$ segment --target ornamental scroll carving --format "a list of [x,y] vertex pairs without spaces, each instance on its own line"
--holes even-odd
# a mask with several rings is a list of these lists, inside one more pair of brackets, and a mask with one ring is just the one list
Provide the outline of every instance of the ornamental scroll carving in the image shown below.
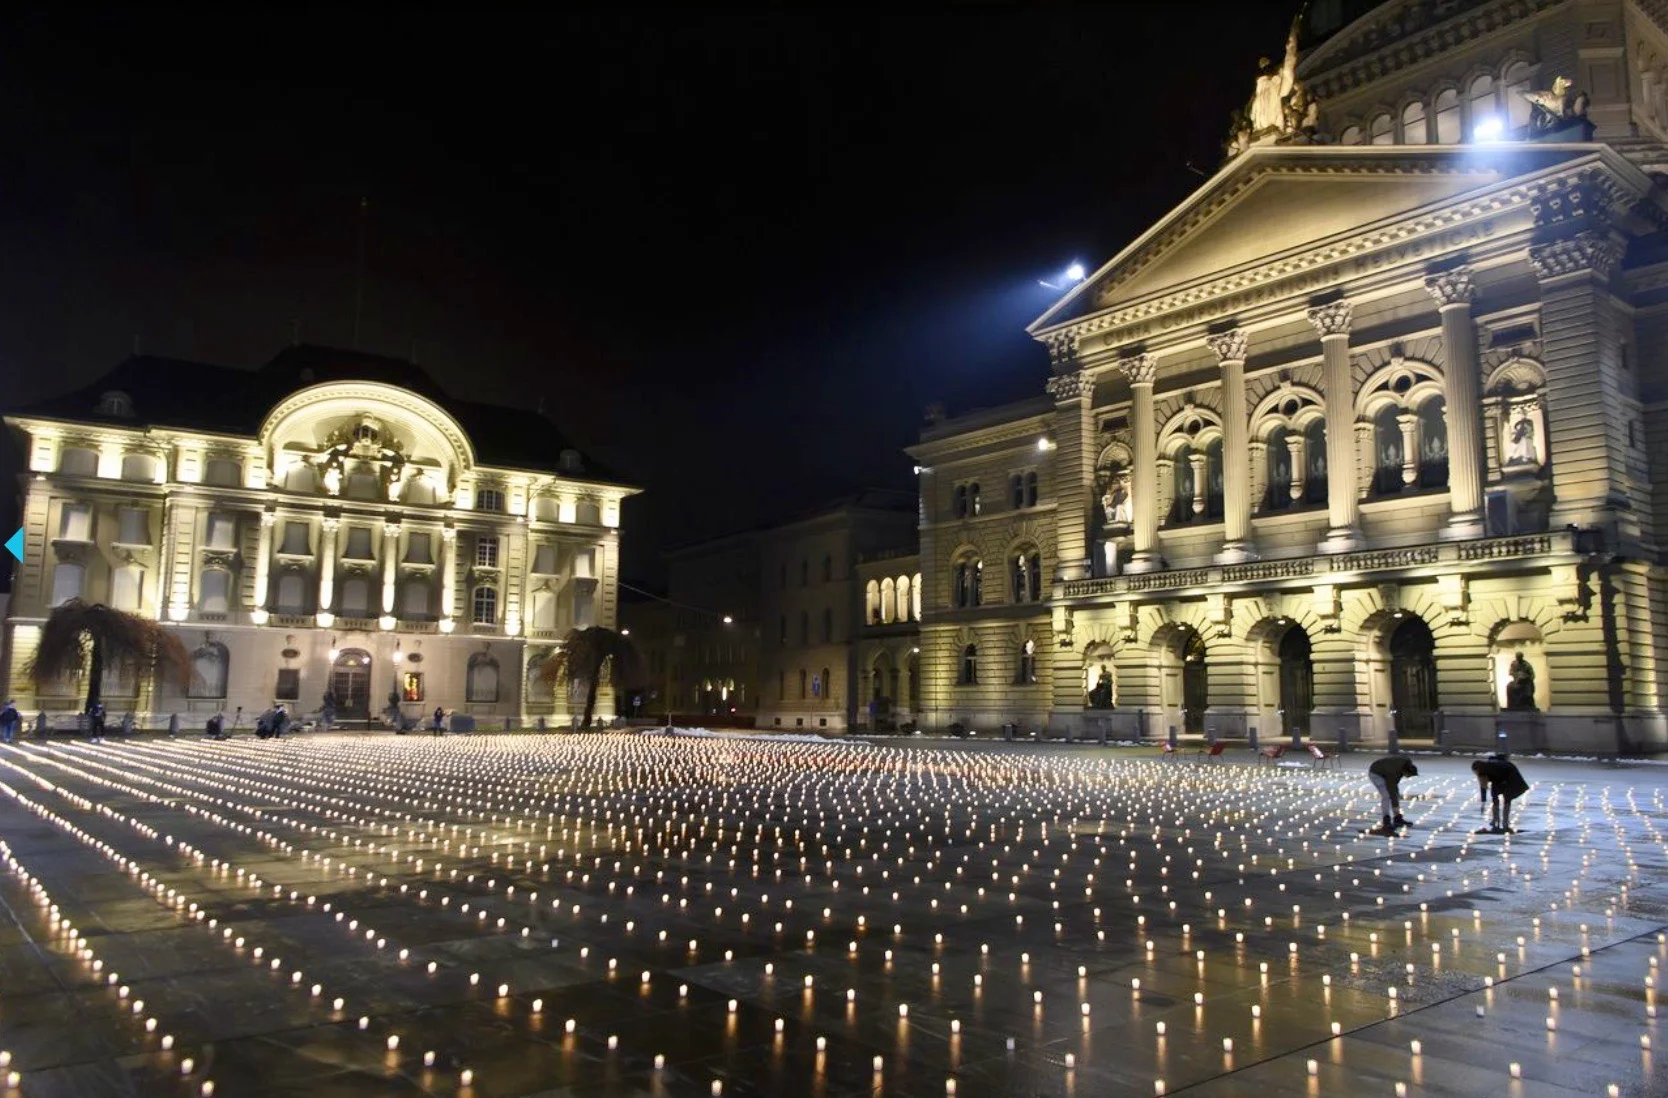
[[1206,343],[1221,362],[1242,361],[1246,358],[1248,346],[1248,334],[1243,330],[1238,328],[1207,337]]
[[1440,307],[1461,304],[1468,304],[1475,299],[1475,282],[1470,271],[1463,268],[1431,275],[1425,280],[1425,287]]
[[1565,239],[1529,247],[1529,258],[1538,278],[1543,280],[1559,276],[1589,271],[1601,278],[1609,278],[1620,261],[1621,249],[1609,234],[1595,231],[1585,231]]
[[1348,300],[1339,300],[1307,310],[1308,319],[1322,337],[1336,335],[1348,335],[1350,331],[1352,312],[1352,306]]

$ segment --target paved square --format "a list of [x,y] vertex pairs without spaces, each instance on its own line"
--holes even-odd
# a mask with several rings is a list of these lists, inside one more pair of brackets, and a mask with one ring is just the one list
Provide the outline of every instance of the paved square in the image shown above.
[[107,1095],[964,1095],[1644,1095],[1668,1093],[1668,1073],[1656,1063],[1656,986],[1668,948],[1664,767],[1520,761],[1533,786],[1517,837],[1483,836],[1468,759],[1421,759],[1405,840],[1362,837],[1377,809],[1359,754],[1334,773],[1249,764],[1158,760],[1152,750],[926,743],[829,745],[640,735],[416,737],[325,735],[273,742],[138,741],[0,747],[0,1094],[85,1098]]

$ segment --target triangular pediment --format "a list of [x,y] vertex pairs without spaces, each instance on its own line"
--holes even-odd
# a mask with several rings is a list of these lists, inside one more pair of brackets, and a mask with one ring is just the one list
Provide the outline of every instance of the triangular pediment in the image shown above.
[[1240,155],[1201,188],[1030,326],[1033,332],[1132,302],[1218,279],[1428,212],[1516,177],[1594,155],[1593,146],[1429,147],[1256,147]]

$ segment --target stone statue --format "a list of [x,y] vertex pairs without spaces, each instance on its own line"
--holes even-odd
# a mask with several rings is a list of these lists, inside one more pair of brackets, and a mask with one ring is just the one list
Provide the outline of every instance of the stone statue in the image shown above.
[[1517,651],[1508,671],[1509,680],[1506,686],[1506,709],[1513,711],[1535,711],[1537,707],[1535,700],[1535,671],[1521,651]]
[[1510,439],[1506,461],[1507,465],[1528,464],[1539,464],[1534,421],[1528,415],[1521,415],[1511,424]]
[[1110,672],[1103,662],[1099,667],[1097,681],[1089,693],[1089,704],[1091,708],[1100,709],[1113,709],[1112,692],[1112,684]]
[[1284,57],[1278,67],[1267,57],[1261,58],[1254,91],[1248,104],[1233,115],[1227,146],[1228,155],[1232,156],[1263,140],[1291,137],[1314,126],[1317,114],[1317,103],[1296,78],[1299,20],[1294,19],[1288,35]]
[[1586,93],[1574,90],[1572,81],[1566,76],[1555,77],[1551,91],[1527,92],[1521,93],[1531,105],[1532,113],[1528,128],[1530,135],[1542,134],[1563,128],[1576,120],[1586,120],[1589,98]]
[[1132,522],[1131,501],[1126,479],[1120,474],[1115,474],[1108,482],[1101,498],[1105,524],[1110,525],[1126,525]]

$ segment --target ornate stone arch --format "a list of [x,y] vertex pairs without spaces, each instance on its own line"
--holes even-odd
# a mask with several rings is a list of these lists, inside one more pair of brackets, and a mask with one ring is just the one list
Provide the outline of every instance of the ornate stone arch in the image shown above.
[[[1441,366],[1424,359],[1397,356],[1368,374],[1358,385],[1355,406],[1357,419],[1370,419],[1385,402],[1393,402],[1411,410],[1433,393],[1442,394],[1443,371]],[[1417,398],[1409,398],[1417,390]]]
[[1163,456],[1171,456],[1177,447],[1185,443],[1200,448],[1212,441],[1221,440],[1224,436],[1221,418],[1215,410],[1190,402],[1170,416],[1159,428],[1157,436],[1157,452]]
[[1264,439],[1277,426],[1285,426],[1289,429],[1301,429],[1314,419],[1325,420],[1324,396],[1319,391],[1308,386],[1285,382],[1278,388],[1268,393],[1254,405],[1249,418],[1251,438]]
[[1509,396],[1539,390],[1545,383],[1545,370],[1543,364],[1537,360],[1521,354],[1515,354],[1491,368],[1485,379],[1483,391],[1486,397]]

